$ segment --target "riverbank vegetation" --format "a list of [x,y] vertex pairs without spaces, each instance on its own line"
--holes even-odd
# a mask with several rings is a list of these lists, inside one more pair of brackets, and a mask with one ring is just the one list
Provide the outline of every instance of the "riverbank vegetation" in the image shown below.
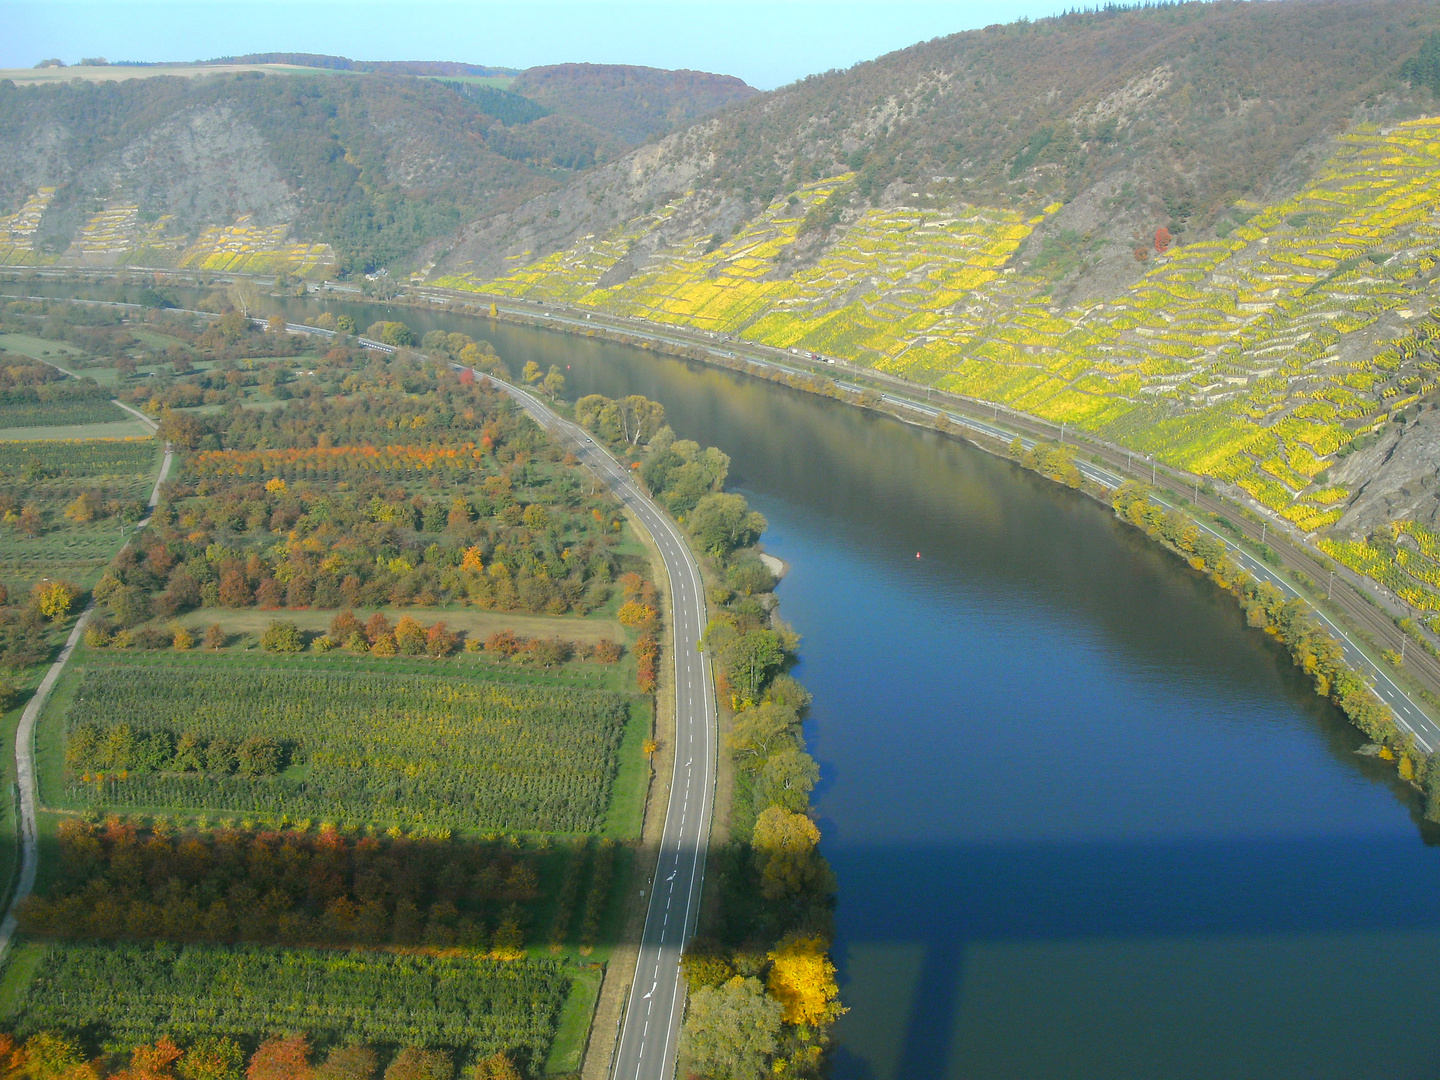
[[1440,755],[1427,753],[1418,746],[1412,734],[1399,728],[1391,710],[1370,688],[1362,676],[1346,662],[1341,646],[1320,624],[1312,607],[1300,597],[1289,597],[1273,584],[1257,580],[1232,559],[1223,542],[1204,533],[1187,515],[1154,503],[1146,486],[1127,482],[1115,491],[1111,501],[1117,515],[1179,555],[1237,598],[1250,626],[1259,628],[1285,645],[1294,663],[1311,679],[1316,694],[1330,701],[1350,722],[1381,748],[1382,755],[1396,762],[1400,777],[1425,792],[1425,817],[1440,821]]
[[817,847],[820,837],[808,799],[820,775],[816,762],[806,753],[801,726],[811,696],[785,671],[795,660],[800,638],[775,615],[774,576],[754,549],[767,523],[739,494],[723,492],[730,461],[722,451],[677,438],[664,421],[663,406],[637,395],[615,401],[593,394],[577,402],[577,417],[633,464],[651,495],[675,515],[710,561],[710,621],[701,645],[711,658],[721,703],[732,715],[728,746],[736,776],[725,845],[710,854],[710,870],[719,892],[717,909],[681,961],[690,996],[682,1046],[686,1066],[700,1075],[748,1080],[768,1075],[814,1076],[820,1073],[832,1023],[842,1013],[834,965],[829,956],[835,882]]

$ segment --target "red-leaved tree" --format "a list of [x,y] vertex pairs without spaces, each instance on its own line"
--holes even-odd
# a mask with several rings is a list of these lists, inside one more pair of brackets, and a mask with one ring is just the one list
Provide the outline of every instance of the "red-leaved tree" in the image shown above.
[[251,1057],[246,1073],[247,1080],[311,1080],[312,1071],[309,1061],[310,1048],[307,1038],[302,1034],[295,1034],[284,1038],[276,1037],[262,1043]]

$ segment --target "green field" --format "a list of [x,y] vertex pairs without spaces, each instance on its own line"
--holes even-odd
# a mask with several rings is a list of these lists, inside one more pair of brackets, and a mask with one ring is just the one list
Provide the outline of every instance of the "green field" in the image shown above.
[[[136,741],[123,753],[99,749],[78,756],[59,800],[63,804],[200,809],[393,824],[414,828],[592,832],[606,822],[621,744],[631,716],[630,702],[617,692],[531,687],[439,677],[352,672],[331,667],[307,670],[228,669],[101,664],[86,666],[65,718],[68,751],[74,758],[80,732],[96,731],[103,746],[111,746],[120,719]],[[188,735],[209,748],[219,740],[236,746],[254,735],[284,746],[286,766],[280,776],[242,776],[206,765],[186,768],[149,748],[157,739],[175,748]]]
[[[23,429],[112,425],[125,419],[129,415],[109,401],[82,400],[22,404],[0,405],[0,429]],[[55,434],[35,436],[17,435],[12,438],[57,438]],[[88,437],[82,434],[70,437]],[[101,437],[97,434],[89,437]]]
[[0,1003],[11,1006],[5,1024],[23,1035],[39,1030],[90,1030],[98,1041],[145,1042],[167,1033],[183,1045],[204,1036],[229,1036],[248,1042],[261,1031],[305,1031],[320,1046],[356,1041],[385,1046],[421,1044],[447,1047],[467,1059],[510,1050],[522,1065],[545,1062],[570,987],[571,973],[562,962],[545,959],[507,961],[378,952],[334,952],[231,946],[66,943],[43,948],[30,985],[23,992],[0,992]]
[[99,440],[145,438],[150,436],[151,430],[137,419],[121,420],[111,422],[60,424],[52,426],[29,426],[0,428],[0,441],[44,441]]
[[68,359],[80,359],[85,355],[79,348],[61,341],[55,341],[29,335],[28,334],[0,334],[0,349],[37,359],[48,361],[60,366]]
[[546,1075],[579,1073],[588,1039],[603,975],[598,967],[580,971],[574,979],[571,991],[561,1011],[556,1031],[544,1071]]

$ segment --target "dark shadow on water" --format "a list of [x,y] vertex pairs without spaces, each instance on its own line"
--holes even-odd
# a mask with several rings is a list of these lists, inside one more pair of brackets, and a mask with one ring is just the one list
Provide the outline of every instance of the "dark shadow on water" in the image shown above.
[[952,1025],[935,1020],[955,1015],[963,984],[963,941],[958,938],[936,938],[927,944],[914,998],[925,1003],[925,1008],[913,1010],[905,1031],[899,1071],[902,1076],[921,1076],[933,1071],[933,1063],[947,1061],[951,1056]]
[[[1188,841],[960,847],[868,848],[831,847],[827,854],[847,892],[841,924],[894,927],[890,934],[870,934],[865,940],[948,942],[956,935],[969,939],[1072,939],[1131,935],[1169,937],[1218,933],[1311,933],[1440,928],[1440,859],[1420,873],[1397,874],[1396,866],[1413,866],[1414,841],[1365,837],[1333,839]],[[873,902],[906,913],[904,920],[862,918],[859,912]]]
[[843,1044],[837,1044],[832,1050],[828,1059],[832,1076],[841,1076],[848,1080],[875,1080],[875,1071],[870,1062],[856,1054]]
[[[957,1019],[966,1004],[967,951],[976,946],[1033,947],[1045,956],[1081,943],[1099,956],[1153,943],[1204,953],[1234,941],[1285,941],[1286,956],[1322,956],[1329,943],[1352,936],[1440,932],[1440,859],[1416,864],[1413,841],[1357,836],[1350,838],[890,847],[832,847],[828,854],[844,889],[839,920],[842,993],[854,950],[919,949],[919,976],[903,990],[912,1002],[900,1041],[895,1079],[912,1080],[941,1076],[956,1054]],[[1171,972],[1171,986],[1199,1001],[1221,995],[1240,1013],[1246,1010],[1247,986],[1214,986],[1214,971],[1203,965]],[[848,1048],[836,1058],[834,1075],[842,1080],[871,1080],[875,1067],[842,1035]],[[1023,1038],[1024,993],[995,1006]],[[1120,1030],[1084,1035],[1088,1043],[1128,1045],[1131,1033]],[[1191,1075],[1181,1064],[1186,1049],[1176,1045],[1172,1072],[1153,1075]],[[1291,1049],[1301,1062],[1316,1049],[1298,1041]],[[1440,961],[1439,934],[1434,955],[1423,959],[1428,967]],[[1252,1076],[1240,1060],[1229,1075]],[[1117,1065],[1114,1077],[1139,1075]],[[1393,1076],[1417,1075],[1402,1066]],[[975,1075],[1012,1075],[988,1069]],[[1271,972],[1249,972],[1262,982]]]

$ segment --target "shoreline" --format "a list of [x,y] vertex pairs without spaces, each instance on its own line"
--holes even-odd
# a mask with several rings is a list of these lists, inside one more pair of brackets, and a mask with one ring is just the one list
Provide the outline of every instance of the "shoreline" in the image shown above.
[[[727,352],[721,352],[716,345],[671,343],[659,338],[631,334],[604,324],[572,324],[569,320],[557,319],[548,311],[535,313],[504,311],[492,302],[490,311],[482,310],[477,303],[485,294],[475,293],[476,301],[441,297],[413,292],[392,302],[392,306],[406,307],[422,311],[433,310],[442,305],[444,310],[459,315],[566,333],[575,336],[598,338],[660,354],[692,360],[750,375],[809,393],[831,398],[898,420],[911,426],[933,431],[961,440],[995,456],[1006,458],[1023,468],[1086,494],[1114,510],[1110,496],[1121,484],[1105,484],[1080,475],[1062,477],[1046,466],[1054,465],[1057,456],[1067,460],[1071,471],[1077,467],[1093,472],[1089,462],[1080,461],[1075,457],[1079,446],[1047,443],[1036,432],[1032,438],[988,424],[968,423],[962,426],[943,410],[926,408],[896,399],[887,400],[873,390],[854,392],[841,387],[833,380],[791,372],[778,365],[750,359]],[[1364,662],[1359,674],[1371,672],[1378,678],[1381,670],[1377,660],[1367,655],[1321,612],[1321,606],[1290,583],[1276,578],[1282,587],[1300,599],[1311,613],[1316,614],[1359,654]],[[361,296],[347,295],[349,290],[318,289],[316,299],[323,299],[325,292],[340,292],[339,301],[356,303],[377,303]],[[1171,506],[1151,494],[1152,498],[1173,513],[1181,513],[1213,534],[1194,514],[1191,509]],[[1222,537],[1222,541],[1243,557],[1249,555],[1238,545]],[[1412,700],[1407,701],[1425,721],[1434,721]],[[1421,688],[1421,692],[1433,706],[1437,696]],[[1377,652],[1385,652],[1384,646],[1368,640],[1369,647]],[[1295,571],[1303,580],[1313,584],[1314,577]],[[1230,525],[1243,533],[1245,524],[1231,521]],[[1120,476],[1119,483],[1144,483]],[[1403,630],[1386,624],[1385,630],[1398,631],[1405,638]],[[528,302],[514,297],[502,297],[509,302]],[[1359,631],[1353,618],[1346,617],[1355,632]],[[1021,457],[1035,457],[1037,461],[1026,463]],[[762,555],[769,569],[775,572],[767,557]],[[1179,502],[1185,502],[1185,498],[1171,494]],[[1008,444],[1004,436],[1013,436]],[[1193,508],[1203,512],[1203,505]]]
[[789,564],[777,557],[765,552],[757,552],[758,556],[761,561],[778,581],[785,577],[790,568]]

